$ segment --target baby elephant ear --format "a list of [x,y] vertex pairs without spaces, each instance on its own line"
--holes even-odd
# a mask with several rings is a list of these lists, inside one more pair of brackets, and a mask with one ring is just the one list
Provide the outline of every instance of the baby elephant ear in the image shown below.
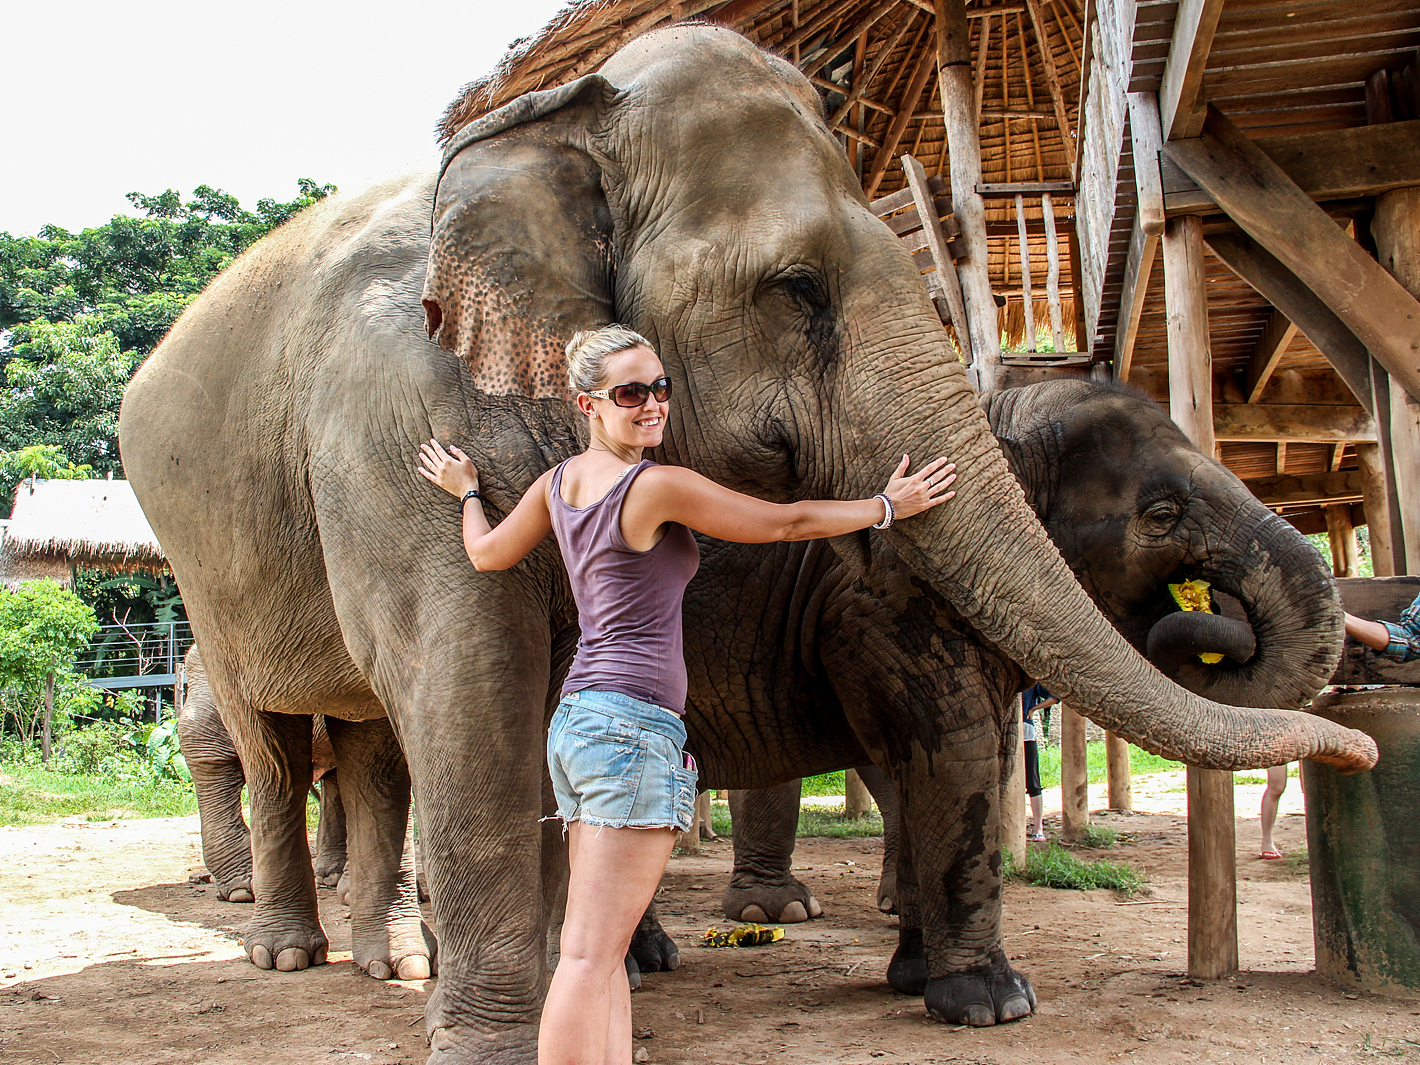
[[615,104],[616,90],[602,76],[593,74],[556,88],[527,94],[464,127],[447,145],[434,200],[430,257],[423,297],[430,337],[466,362],[476,388],[490,394],[562,399],[567,394],[564,345],[573,332],[613,322],[614,234],[611,213],[603,189],[602,156],[588,147]]

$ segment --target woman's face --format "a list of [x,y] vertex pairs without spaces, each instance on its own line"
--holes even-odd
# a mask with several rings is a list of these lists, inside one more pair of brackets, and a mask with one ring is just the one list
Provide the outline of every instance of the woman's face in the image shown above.
[[[600,422],[604,434],[615,443],[634,448],[651,448],[661,445],[668,401],[659,401],[649,393],[644,403],[635,408],[618,406],[612,399],[588,398],[595,421]],[[607,360],[605,378],[600,387],[610,390],[618,385],[637,382],[648,385],[665,375],[662,364],[655,352],[645,346],[638,346],[615,354]]]

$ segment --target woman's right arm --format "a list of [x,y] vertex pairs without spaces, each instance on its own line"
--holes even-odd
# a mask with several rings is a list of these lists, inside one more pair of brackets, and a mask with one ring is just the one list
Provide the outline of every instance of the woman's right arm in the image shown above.
[[[475,568],[481,572],[509,569],[525,557],[552,531],[547,501],[547,490],[553,471],[549,470],[539,477],[525,493],[508,517],[495,528],[491,528],[483,511],[481,498],[473,497],[463,503],[462,532],[465,549]],[[434,439],[420,448],[421,467],[417,471],[427,479],[457,498],[479,487],[478,475],[470,459],[453,444],[446,450]]]

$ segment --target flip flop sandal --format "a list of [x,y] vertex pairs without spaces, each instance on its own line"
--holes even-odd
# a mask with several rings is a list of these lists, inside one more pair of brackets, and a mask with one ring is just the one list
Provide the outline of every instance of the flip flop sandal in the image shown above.
[[1284,856],[1279,850],[1264,850],[1260,852],[1259,858],[1266,860],[1275,860],[1280,859]]

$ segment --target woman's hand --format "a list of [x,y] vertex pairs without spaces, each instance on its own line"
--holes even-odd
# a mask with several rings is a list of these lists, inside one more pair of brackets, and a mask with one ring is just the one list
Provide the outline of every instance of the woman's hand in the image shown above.
[[949,463],[945,457],[939,457],[913,475],[908,476],[909,456],[905,454],[883,492],[892,500],[895,520],[900,520],[927,510],[954,497],[955,492],[946,490],[956,480],[955,463]]
[[420,445],[419,457],[422,464],[417,471],[423,477],[456,497],[461,497],[465,492],[479,488],[478,473],[469,457],[452,443],[446,451],[437,440],[431,439],[428,443]]

